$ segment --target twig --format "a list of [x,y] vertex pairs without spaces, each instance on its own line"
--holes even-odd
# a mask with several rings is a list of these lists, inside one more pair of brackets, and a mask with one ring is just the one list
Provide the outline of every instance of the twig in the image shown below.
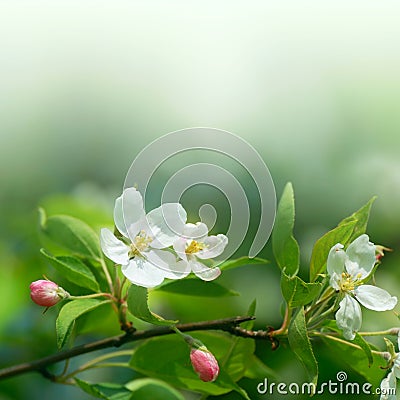
[[[6,368],[0,370],[0,380],[19,375],[32,371],[36,371],[48,378],[52,379],[55,377],[47,371],[47,367],[58,362],[66,360],[84,354],[111,347],[119,347],[127,343],[153,337],[171,334],[175,333],[172,327],[167,326],[163,327],[159,327],[147,330],[135,331],[128,331],[127,333],[107,338],[78,346],[40,359]],[[234,330],[239,324],[255,318],[247,315],[246,317],[239,317],[182,324],[177,324],[176,327],[183,332],[203,330],[222,330],[238,336],[253,337],[252,331],[246,331],[247,335],[243,332]]]

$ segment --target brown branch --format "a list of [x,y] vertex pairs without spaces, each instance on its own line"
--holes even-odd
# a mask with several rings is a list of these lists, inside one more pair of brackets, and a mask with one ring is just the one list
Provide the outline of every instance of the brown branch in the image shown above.
[[[52,379],[53,375],[47,371],[47,367],[55,363],[62,361],[84,354],[111,347],[119,347],[127,343],[153,337],[171,334],[176,332],[166,325],[165,327],[159,327],[147,330],[133,331],[78,346],[31,362],[24,363],[6,368],[0,370],[0,380],[19,375],[32,371],[38,372],[47,378]],[[239,324],[254,319],[254,317],[247,316],[245,317],[239,317],[182,324],[175,325],[180,331],[185,332],[203,330],[222,330],[238,336],[253,338],[264,338],[269,339],[268,335],[254,335],[253,331],[241,330],[237,330]]]

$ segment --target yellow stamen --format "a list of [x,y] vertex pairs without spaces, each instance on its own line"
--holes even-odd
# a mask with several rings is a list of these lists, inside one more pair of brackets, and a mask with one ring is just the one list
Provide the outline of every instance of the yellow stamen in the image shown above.
[[131,245],[130,244],[131,249],[129,253],[129,257],[132,258],[136,256],[140,256],[142,252],[146,250],[151,242],[153,241],[153,237],[145,235],[147,234],[143,230],[139,232],[139,233],[135,238]]
[[198,242],[194,240],[192,240],[190,244],[186,247],[186,251],[185,249],[186,254],[193,254],[198,252],[204,249],[205,247],[204,243]]

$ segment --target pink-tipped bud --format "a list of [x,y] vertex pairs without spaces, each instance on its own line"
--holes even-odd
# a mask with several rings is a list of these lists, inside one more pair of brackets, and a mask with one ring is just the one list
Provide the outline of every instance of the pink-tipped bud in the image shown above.
[[385,254],[383,253],[386,251],[393,251],[393,250],[384,246],[380,245],[376,245],[376,261],[379,262],[380,262],[382,258],[383,258]]
[[212,382],[216,380],[218,376],[219,372],[219,366],[217,361],[214,356],[206,347],[203,346],[198,348],[192,348],[190,355],[191,362],[194,370],[198,375],[201,380],[205,382]]
[[50,307],[56,304],[61,300],[69,296],[69,295],[64,289],[60,287],[55,283],[51,281],[45,280],[38,280],[30,284],[30,295],[32,300],[38,305],[46,307]]

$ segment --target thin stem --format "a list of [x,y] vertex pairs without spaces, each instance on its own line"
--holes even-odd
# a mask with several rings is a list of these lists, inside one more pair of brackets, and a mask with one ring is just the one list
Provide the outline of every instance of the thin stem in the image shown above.
[[[63,380],[67,380],[74,376],[75,375],[88,369],[95,368],[97,364],[109,359],[124,356],[131,356],[132,354],[132,350],[121,350],[123,351],[118,351],[102,355],[93,359],[82,365],[80,367],[66,375],[63,376]],[[100,364],[103,365],[107,365],[105,364]],[[107,363],[110,364],[112,363]]]
[[[31,371],[37,371],[50,378],[47,367],[58,362],[62,361],[84,354],[111,347],[119,347],[127,343],[148,338],[172,334],[176,332],[170,327],[165,326],[141,331],[129,331],[124,334],[106,338],[101,340],[85,344],[30,362],[24,363],[6,368],[0,370],[0,380],[10,377],[19,375]],[[244,317],[236,317],[224,319],[189,323],[183,324],[177,324],[177,328],[182,332],[208,330],[222,330],[238,336],[245,336],[243,332],[234,330],[241,323],[255,319],[249,315]],[[252,337],[251,332],[245,337]]]
[[[363,350],[359,345],[355,344],[335,336],[333,336],[330,334],[323,333],[315,331],[317,332],[312,332],[313,336],[318,336],[327,338],[333,341],[335,341],[349,346],[360,350]],[[371,350],[371,353],[382,356],[383,357],[386,352],[377,351],[375,350]]]
[[281,327],[277,330],[275,330],[270,332],[270,336],[276,336],[285,334],[287,330],[290,321],[291,315],[291,308],[290,310],[288,306],[286,306],[284,318]]
[[107,266],[104,260],[105,259],[99,259],[100,263],[104,273],[110,289],[110,293],[113,295],[114,295],[114,291],[113,282]]
[[94,294],[78,296],[71,296],[73,295],[68,296],[68,299],[72,300],[83,299],[87,299],[101,297],[107,297],[115,301],[115,297],[109,293],[96,293]]
[[389,335],[396,336],[399,334],[400,328],[396,327],[394,327],[387,330],[370,332],[359,332],[357,333],[361,336],[380,336]]

